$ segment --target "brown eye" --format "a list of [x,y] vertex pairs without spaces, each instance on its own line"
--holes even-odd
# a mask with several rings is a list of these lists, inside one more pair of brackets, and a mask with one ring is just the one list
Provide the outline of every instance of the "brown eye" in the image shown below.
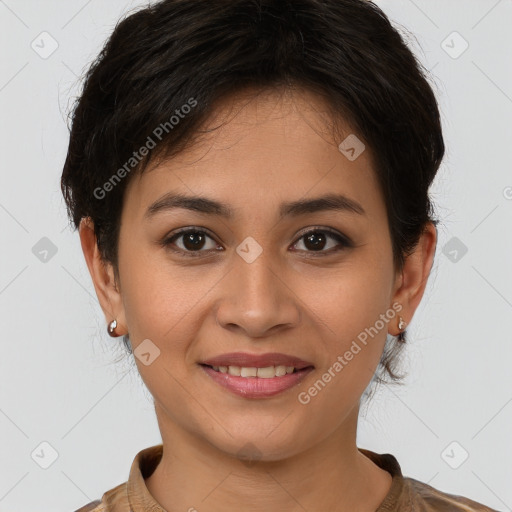
[[303,237],[305,247],[309,250],[320,250],[325,247],[328,236],[321,232],[313,232]]
[[182,235],[183,245],[185,249],[195,251],[193,250],[198,250],[203,248],[205,243],[206,237],[204,233],[200,232],[189,232]]
[[[303,241],[302,243],[305,249],[298,248],[307,252],[331,253],[336,251],[330,250],[340,245],[344,247],[350,247],[351,245],[350,241],[342,235],[327,229],[315,229],[302,235],[299,240],[294,246],[295,247]],[[329,239],[338,242],[336,243],[329,243]]]
[[218,247],[214,239],[203,231],[195,229],[189,229],[180,231],[165,239],[162,243],[165,247],[175,245],[177,249],[172,248],[175,252],[190,253],[194,253],[208,252],[217,248]]

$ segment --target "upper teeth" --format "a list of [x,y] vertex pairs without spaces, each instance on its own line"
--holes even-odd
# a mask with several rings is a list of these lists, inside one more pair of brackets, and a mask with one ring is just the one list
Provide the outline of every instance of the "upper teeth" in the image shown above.
[[279,366],[271,366],[262,368],[233,366],[213,366],[213,369],[220,372],[229,374],[234,376],[249,377],[272,378],[278,376],[283,376],[291,373],[295,370],[293,366],[285,366],[281,365]]

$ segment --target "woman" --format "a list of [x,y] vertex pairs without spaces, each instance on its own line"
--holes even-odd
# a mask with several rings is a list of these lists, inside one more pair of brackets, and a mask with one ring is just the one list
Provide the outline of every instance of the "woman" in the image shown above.
[[122,337],[153,397],[163,444],[143,449],[134,459],[128,479],[79,511],[306,511],[490,511],[488,507],[464,497],[444,493],[414,479],[403,477],[397,458],[356,447],[358,411],[368,385],[401,379],[396,370],[407,326],[421,300],[434,259],[438,232],[428,191],[443,157],[444,147],[437,102],[422,69],[383,13],[373,3],[362,0],[228,1],[164,0],[131,15],[119,24],[89,72],[75,110],[61,185],[71,219],[79,231],[84,254],[111,336]]

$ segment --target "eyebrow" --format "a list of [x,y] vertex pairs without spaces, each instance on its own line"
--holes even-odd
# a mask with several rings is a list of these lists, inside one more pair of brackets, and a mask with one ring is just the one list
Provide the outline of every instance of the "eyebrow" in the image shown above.
[[[150,205],[143,216],[149,220],[158,213],[179,208],[185,209],[200,213],[218,216],[231,220],[234,216],[234,211],[229,205],[201,196],[190,196],[178,193],[169,192]],[[280,206],[279,212],[280,220],[287,216],[296,216],[323,211],[343,211],[355,213],[361,215],[366,215],[364,208],[356,201],[348,197],[341,194],[329,194],[311,199],[301,199],[296,201],[283,203]]]

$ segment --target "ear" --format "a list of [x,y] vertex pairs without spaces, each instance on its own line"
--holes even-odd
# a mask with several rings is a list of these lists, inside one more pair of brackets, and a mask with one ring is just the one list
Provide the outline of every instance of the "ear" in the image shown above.
[[110,263],[105,262],[101,257],[97,244],[97,240],[92,219],[88,217],[81,220],[79,228],[79,233],[83,252],[93,283],[96,293],[102,309],[105,315],[107,326],[112,320],[117,319],[116,334],[119,336],[127,333],[124,308],[119,286],[116,282],[113,267]]
[[[410,322],[416,309],[421,301],[433,263],[437,242],[437,228],[432,222],[428,222],[426,225],[417,245],[412,253],[406,258],[402,272],[397,275],[392,303],[397,302],[401,304],[403,309],[399,312],[407,326]],[[396,333],[390,333],[395,336],[399,334],[400,330],[395,326]]]

